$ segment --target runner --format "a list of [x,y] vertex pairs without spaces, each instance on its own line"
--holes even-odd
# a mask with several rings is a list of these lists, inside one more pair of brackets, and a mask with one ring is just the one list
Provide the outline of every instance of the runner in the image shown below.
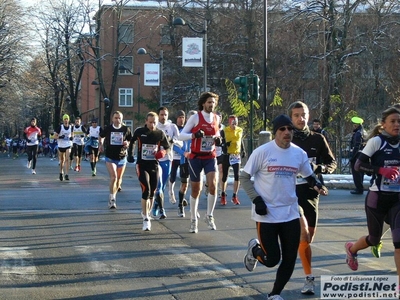
[[68,176],[69,168],[69,156],[73,138],[73,127],[69,123],[69,119],[70,121],[69,115],[65,114],[63,116],[63,123],[55,131],[55,139],[57,139],[59,156],[59,166],[60,170],[59,179],[61,181],[65,180],[69,181],[69,174]]
[[27,143],[27,147],[26,151],[28,156],[27,167],[28,169],[32,167],[32,174],[36,174],[36,165],[38,152],[39,138],[41,135],[41,130],[37,125],[37,119],[33,117],[31,120],[31,125],[24,129],[24,135]]

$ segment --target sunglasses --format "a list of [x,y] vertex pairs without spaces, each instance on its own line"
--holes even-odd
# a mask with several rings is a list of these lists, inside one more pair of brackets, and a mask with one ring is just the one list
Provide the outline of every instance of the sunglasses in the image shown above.
[[278,130],[283,132],[286,131],[284,130],[293,131],[293,128],[290,126],[284,126],[279,128],[278,129]]

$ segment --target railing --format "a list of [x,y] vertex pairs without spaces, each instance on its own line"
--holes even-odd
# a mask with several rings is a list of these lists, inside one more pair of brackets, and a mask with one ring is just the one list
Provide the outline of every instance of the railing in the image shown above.
[[[350,141],[346,140],[331,140],[333,141],[328,141],[330,148],[336,159],[337,163],[337,168],[334,174],[350,174],[349,152],[350,148]],[[259,145],[259,139],[253,139],[253,149],[256,149]],[[247,153],[249,139],[244,139],[244,144],[246,148]],[[242,160],[242,167],[246,163],[247,159],[246,158]]]

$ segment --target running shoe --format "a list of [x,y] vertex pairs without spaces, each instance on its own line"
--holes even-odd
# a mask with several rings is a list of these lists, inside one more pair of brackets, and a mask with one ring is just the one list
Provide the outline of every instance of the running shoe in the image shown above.
[[116,200],[114,199],[110,199],[108,205],[109,209],[115,209],[117,208],[116,204]]
[[198,221],[196,220],[191,220],[191,223],[189,231],[191,233],[198,233]]
[[82,171],[81,170],[81,166],[80,165],[76,166],[78,167],[78,172]]
[[248,249],[246,254],[244,257],[244,265],[247,270],[251,272],[256,268],[257,263],[257,259],[254,257],[253,252],[253,248],[259,244],[259,243],[258,239],[254,238],[248,242]]
[[160,209],[160,215],[159,219],[166,219],[167,217],[165,210],[166,209],[161,208],[163,209]]
[[223,206],[227,205],[226,195],[221,195],[220,204]]
[[183,217],[184,219],[185,215],[184,207],[182,206],[183,207],[179,207],[178,210],[178,215],[179,217]]
[[28,160],[27,165],[28,170],[30,167],[31,169],[31,161]]
[[357,254],[355,254],[351,253],[350,249],[353,245],[355,243],[351,242],[347,242],[345,243],[346,257],[346,262],[350,269],[354,271],[356,271],[358,268]]
[[122,190],[122,188],[120,186],[117,191],[117,192],[121,192]]
[[93,177],[96,176],[96,170],[94,170],[93,169],[92,174]]
[[74,168],[71,163],[70,168],[70,170],[74,170]]
[[158,203],[156,202],[155,201],[153,205],[152,212],[153,216],[156,217],[159,213]]
[[77,165],[74,169],[74,171],[79,172],[79,167]]
[[64,178],[62,173],[60,173],[59,178],[60,181],[63,181]]
[[207,223],[209,229],[212,230],[216,230],[216,226],[214,221],[214,217],[210,215],[208,217],[206,214],[205,218],[205,222]]
[[188,201],[185,199],[183,199],[182,204],[184,207],[187,206],[188,206]]
[[69,181],[69,175],[67,173],[64,177],[65,180]]
[[307,276],[305,279],[305,283],[301,291],[302,294],[309,295],[314,295],[315,292],[314,291],[315,284],[314,283],[314,277],[312,276]]
[[383,243],[381,241],[375,246],[371,246],[371,252],[374,257],[379,258],[381,257],[381,250],[383,246]]
[[142,230],[145,231],[151,231],[151,221],[147,218],[143,220],[143,225]]
[[32,169],[32,174],[35,175],[36,173],[35,169]]
[[235,205],[240,205],[240,202],[237,196],[233,196],[235,197],[232,197],[231,202]]
[[268,297],[267,300],[285,300],[279,295],[272,295]]

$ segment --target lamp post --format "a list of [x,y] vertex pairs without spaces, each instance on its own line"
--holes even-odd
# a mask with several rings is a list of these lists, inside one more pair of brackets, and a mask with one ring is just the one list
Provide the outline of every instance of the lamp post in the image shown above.
[[163,50],[160,50],[160,57],[158,58],[147,52],[148,51],[144,48],[140,48],[137,50],[137,54],[140,55],[144,55],[148,54],[153,60],[158,61],[159,61],[160,65],[159,80],[159,94],[160,92],[159,99],[159,103],[160,107],[163,106],[163,86],[162,82],[163,72]]
[[[101,126],[102,123],[101,118],[102,120],[101,113],[101,94],[100,87],[99,88],[99,97],[98,101],[99,109],[99,115],[98,120],[99,118],[98,122],[99,121],[98,125]],[[101,86],[100,85],[98,81],[94,80],[91,84],[97,86]]]
[[138,122],[139,124],[140,112],[140,101],[139,101],[141,94],[140,92],[141,80],[140,65],[138,68],[138,72],[136,73],[133,72],[129,69],[122,65],[120,65],[119,68],[119,70],[127,71],[129,73],[133,75],[137,75],[138,77],[137,94],[137,106]]
[[207,42],[208,37],[207,36],[208,24],[208,20],[204,18],[204,26],[203,30],[196,30],[190,23],[186,23],[184,19],[183,19],[179,17],[173,20],[173,25],[176,26],[185,26],[187,25],[193,32],[198,33],[203,35],[203,69],[204,73],[203,84],[203,91],[206,92],[207,90]]

